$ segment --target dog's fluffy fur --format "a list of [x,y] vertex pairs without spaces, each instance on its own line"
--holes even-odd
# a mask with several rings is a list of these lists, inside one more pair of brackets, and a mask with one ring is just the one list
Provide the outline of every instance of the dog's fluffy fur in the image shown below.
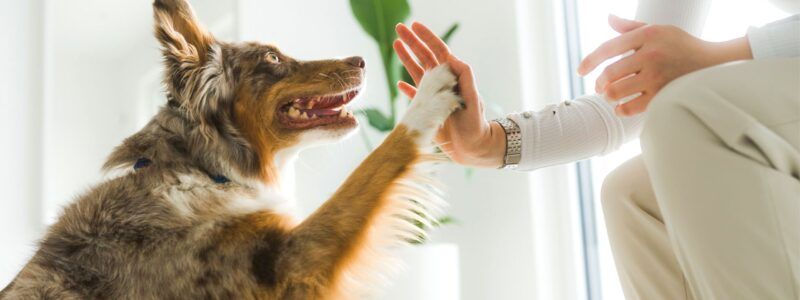
[[[456,80],[445,65],[427,73],[406,116],[384,142],[360,165],[329,200],[306,220],[296,223],[280,209],[287,201],[280,197],[278,183],[280,164],[302,147],[323,140],[337,140],[356,128],[355,118],[345,113],[330,124],[304,123],[286,119],[286,104],[293,99],[352,91],[360,88],[364,73],[361,58],[305,62],[292,59],[271,46],[254,43],[224,43],[216,40],[198,24],[186,0],[156,0],[154,4],[156,36],[162,45],[166,71],[165,82],[169,103],[142,130],[130,137],[112,153],[105,166],[107,170],[123,170],[122,175],[99,184],[75,200],[48,231],[37,252],[12,283],[0,293],[2,299],[351,299],[360,297],[357,287],[385,261],[381,251],[391,244],[402,244],[421,233],[409,220],[417,218],[440,201],[428,188],[431,183],[415,170],[427,158],[420,149],[427,148],[435,131],[462,101],[452,92]],[[134,171],[134,164],[144,157],[152,163]],[[227,176],[229,182],[216,182],[210,174]]]

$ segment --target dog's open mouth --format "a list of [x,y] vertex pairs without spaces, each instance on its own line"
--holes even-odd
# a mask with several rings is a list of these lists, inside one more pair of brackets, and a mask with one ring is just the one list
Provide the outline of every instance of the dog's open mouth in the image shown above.
[[344,106],[357,97],[360,91],[360,87],[352,89],[338,94],[320,96],[304,97],[296,99],[287,103],[279,109],[280,120],[283,125],[291,129],[305,129],[315,127],[330,125],[355,125],[357,122],[352,112]]

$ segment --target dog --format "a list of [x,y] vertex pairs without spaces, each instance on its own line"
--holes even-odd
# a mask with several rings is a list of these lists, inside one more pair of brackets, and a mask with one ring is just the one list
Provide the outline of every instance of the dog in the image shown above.
[[109,157],[103,170],[122,173],[98,184],[72,202],[46,233],[33,257],[1,293],[1,299],[352,299],[362,297],[363,289],[385,261],[386,250],[422,233],[413,220],[424,219],[425,211],[439,207],[441,200],[420,166],[436,157],[427,150],[437,129],[464,101],[453,91],[457,81],[446,65],[427,72],[417,94],[398,126],[350,175],[332,197],[307,218],[296,222],[283,208],[291,201],[280,195],[280,170],[298,151],[309,146],[343,139],[357,129],[357,118],[344,106],[359,95],[365,75],[365,62],[361,57],[315,61],[299,61],[284,54],[275,47],[258,43],[229,43],[218,41],[200,25],[186,0],[156,0],[153,5],[155,18],[155,35],[162,46],[167,103],[144,128],[125,140]]

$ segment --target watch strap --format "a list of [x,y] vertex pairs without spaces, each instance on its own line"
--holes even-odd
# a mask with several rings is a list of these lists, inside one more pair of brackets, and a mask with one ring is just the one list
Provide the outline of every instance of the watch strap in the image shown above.
[[503,164],[500,168],[503,169],[515,169],[520,163],[522,156],[521,152],[522,148],[522,135],[521,130],[517,123],[510,119],[506,118],[493,120],[496,122],[502,127],[506,135],[506,147]]

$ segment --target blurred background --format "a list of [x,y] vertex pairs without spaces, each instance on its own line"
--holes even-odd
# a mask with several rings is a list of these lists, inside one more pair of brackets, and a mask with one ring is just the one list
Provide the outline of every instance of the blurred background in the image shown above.
[[[0,288],[10,282],[35,249],[35,244],[47,227],[72,198],[103,178],[99,168],[113,147],[140,128],[165,101],[160,83],[161,69],[158,46],[152,35],[151,1],[113,0],[3,0],[0,4],[0,31],[5,40],[0,46],[0,158],[3,162],[0,174]],[[632,142],[616,153],[580,163],[554,167],[527,173],[442,166],[437,175],[445,183],[452,222],[436,229],[426,243],[399,253],[409,264],[380,299],[622,299],[605,232],[599,202],[599,188],[604,176],[620,163],[639,153],[638,143]],[[592,86],[597,72],[585,78],[574,77],[574,62],[614,35],[605,23],[608,13],[633,18],[637,0],[409,0],[411,17],[443,33],[456,22],[460,26],[450,39],[451,49],[474,67],[490,119],[514,111],[540,108],[582,92],[583,85]],[[387,112],[390,95],[377,44],[359,25],[347,0],[312,0],[290,1],[263,0],[193,0],[199,19],[220,39],[231,41],[256,40],[276,44],[286,53],[302,60],[362,55],[367,61],[369,87],[356,105]],[[308,214],[327,198],[368,152],[365,139],[376,145],[383,135],[372,127],[362,126],[362,134],[344,142],[302,152],[288,184],[297,196],[300,217]],[[765,1],[751,0],[713,1],[703,38],[719,41],[744,35],[748,26],[758,26],[786,15]],[[402,112],[406,98],[400,98],[397,107]]]

